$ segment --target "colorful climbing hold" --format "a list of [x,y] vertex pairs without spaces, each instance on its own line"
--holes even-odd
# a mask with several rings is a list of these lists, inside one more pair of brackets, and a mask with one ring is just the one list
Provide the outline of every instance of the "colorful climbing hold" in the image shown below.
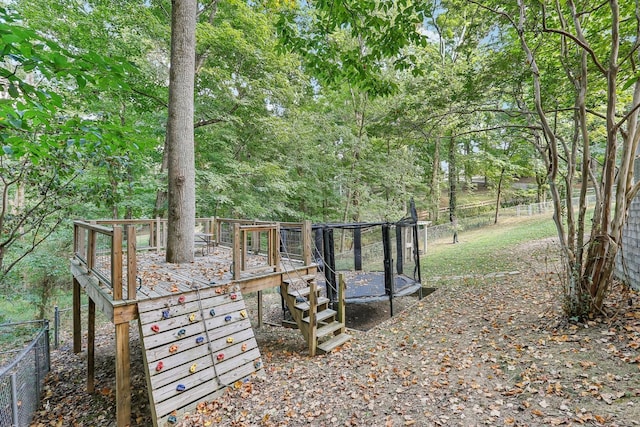
[[180,392],[184,391],[187,388],[182,384],[178,384],[176,388],[177,391]]
[[169,309],[162,311],[162,316],[164,319],[168,319],[170,316],[170,311]]
[[[172,424],[176,424],[177,422],[177,417],[174,415],[170,415],[167,420],[168,423]],[[178,390],[181,391],[183,390]]]
[[186,334],[186,330],[184,329],[180,329],[177,334],[179,338],[180,337],[181,337],[185,335]]
[[194,362],[194,365],[193,363],[189,369],[190,373],[195,373],[197,369],[197,366]]
[[220,288],[216,288],[215,292],[216,294],[220,294],[224,293],[224,290],[223,289],[219,287]]
[[201,336],[200,336],[196,338],[196,343],[198,344],[202,344],[204,342],[204,338]]
[[233,293],[230,296],[231,300],[236,300],[237,298],[237,294]]
[[260,369],[262,366],[262,362],[259,360],[258,360],[254,362],[254,365],[255,369]]
[[217,356],[217,360],[220,361],[224,359],[224,355],[223,353],[219,353]]
[[156,324],[155,324],[151,326],[151,330],[156,333],[159,332],[160,329],[158,325]]
[[177,345],[173,345],[169,347],[169,351],[170,353],[174,353],[178,350],[178,346]]
[[213,309],[211,309],[210,312],[209,312],[212,317],[215,316],[215,310]]
[[178,303],[181,304],[183,304],[185,301],[185,297],[186,296],[182,295],[178,298]]
[[224,320],[226,321],[224,322],[228,322],[232,320],[232,317],[230,315],[226,315]]
[[196,314],[194,313],[192,313],[189,317],[189,321],[192,322],[194,322],[196,318]]
[[234,338],[232,337],[228,337],[226,341],[226,342],[230,344],[234,342]]
[[248,313],[244,310],[242,310],[241,312],[240,310],[240,315],[242,318],[246,318],[247,314]]
[[174,293],[179,292],[179,289],[177,285],[175,284],[174,283],[171,287],[170,291]]
[[162,361],[159,361],[155,369],[156,369],[157,372],[161,371],[163,369],[163,365],[164,366]]
[[245,343],[243,343],[241,347],[241,349],[243,352],[246,351],[247,347],[247,344]]

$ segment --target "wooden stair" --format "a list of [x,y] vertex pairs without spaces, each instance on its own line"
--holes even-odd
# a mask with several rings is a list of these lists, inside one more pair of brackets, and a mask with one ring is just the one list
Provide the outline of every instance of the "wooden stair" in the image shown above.
[[345,310],[344,293],[344,281],[340,282],[338,293],[338,304],[337,311],[329,308],[330,299],[321,296],[316,284],[314,275],[306,275],[299,277],[283,280],[281,286],[281,293],[292,317],[308,344],[310,356],[314,356],[316,352],[327,353],[350,340],[352,337],[346,333],[344,317]]

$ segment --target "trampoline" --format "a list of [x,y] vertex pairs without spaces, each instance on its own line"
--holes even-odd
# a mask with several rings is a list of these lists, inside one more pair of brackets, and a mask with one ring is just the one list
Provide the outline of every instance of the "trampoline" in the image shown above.
[[313,229],[315,237],[314,256],[322,274],[318,281],[319,285],[324,286],[327,296],[333,303],[337,299],[337,278],[342,274],[346,284],[346,303],[367,303],[389,300],[391,315],[393,315],[393,299],[397,297],[411,295],[422,290],[418,241],[418,225],[416,209],[412,199],[408,216],[396,222],[314,224]]

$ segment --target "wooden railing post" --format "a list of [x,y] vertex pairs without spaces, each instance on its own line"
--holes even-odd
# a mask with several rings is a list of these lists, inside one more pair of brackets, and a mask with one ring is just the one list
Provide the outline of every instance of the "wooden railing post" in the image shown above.
[[340,273],[338,283],[338,294],[337,317],[337,321],[340,323],[345,324],[345,315],[346,311],[345,309],[346,303],[346,298],[345,294],[346,288],[346,283],[343,274]]
[[242,244],[240,228],[240,223],[233,223],[233,243],[232,241],[233,248],[233,277],[235,280],[239,279],[242,267]]
[[276,222],[275,227],[272,231],[273,239],[273,246],[272,253],[273,251],[273,256],[272,263],[273,261],[274,271],[276,272],[280,271],[280,263],[281,259],[280,248],[280,224]]
[[113,234],[111,244],[111,279],[113,300],[116,301],[121,300],[123,292],[122,285],[122,243],[123,243],[122,236],[122,226],[113,226]]
[[317,285],[314,279],[309,284],[310,290],[308,304],[309,302],[309,328],[308,335],[309,355],[314,357],[316,353],[317,341]]
[[129,225],[127,228],[127,299],[131,300],[136,299],[136,289],[137,285],[136,281],[137,273],[137,257],[136,253],[137,241],[135,226]]
[[90,271],[94,268],[95,264],[96,256],[96,246],[97,232],[93,230],[88,230],[88,246],[87,257],[86,262],[88,271]]
[[160,251],[161,247],[161,224],[160,219],[158,216],[156,219],[156,225],[155,229],[156,233],[155,242],[155,247],[157,252]]
[[302,252],[302,256],[304,264],[308,266],[312,263],[312,244],[311,246],[312,238],[312,224],[310,220],[305,220],[302,224],[301,230]]

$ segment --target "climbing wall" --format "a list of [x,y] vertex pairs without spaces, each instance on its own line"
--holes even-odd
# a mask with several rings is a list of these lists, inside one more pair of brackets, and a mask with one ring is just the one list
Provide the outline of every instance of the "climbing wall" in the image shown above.
[[204,288],[167,297],[138,302],[140,334],[142,340],[144,361],[147,368],[147,381],[154,424],[162,427],[174,425],[183,413],[191,410],[201,401],[210,400],[221,393],[228,386],[239,387],[253,376],[262,373],[261,358],[242,296],[237,287],[219,286]]

